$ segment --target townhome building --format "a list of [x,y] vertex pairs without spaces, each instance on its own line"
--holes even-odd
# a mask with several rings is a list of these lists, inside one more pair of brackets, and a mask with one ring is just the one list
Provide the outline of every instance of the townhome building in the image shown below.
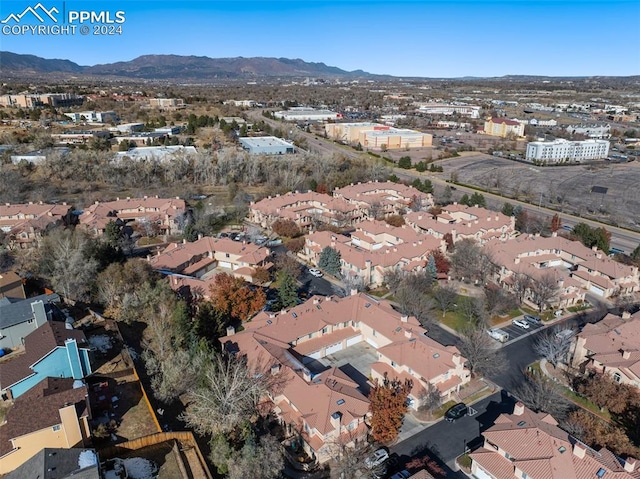
[[25,338],[32,332],[47,322],[53,319],[56,312],[56,306],[61,300],[58,294],[44,294],[26,299],[10,296],[0,297],[0,348],[12,349],[24,345]]
[[201,278],[209,272],[216,269],[222,272],[227,272],[251,282],[259,267],[267,270],[272,267],[271,259],[271,252],[268,248],[254,244],[236,241],[226,238],[203,237],[194,242],[171,243],[163,250],[156,255],[148,258],[152,267],[157,270]]
[[26,204],[8,204],[0,205],[0,230],[8,235],[10,248],[19,249],[35,247],[46,231],[59,225],[67,225],[73,222],[72,208],[65,203],[56,204],[36,203],[30,202]]
[[558,282],[559,290],[556,307],[568,307],[583,299],[587,291],[595,295],[606,299],[616,295],[630,295],[640,290],[640,276],[637,267],[618,263],[596,248],[587,248],[579,242],[573,241],[553,233],[551,237],[524,234],[518,237],[505,240],[494,239],[485,245],[497,267],[494,281],[509,289],[516,274],[524,274],[534,278],[548,273],[554,275]]
[[[424,269],[429,258],[434,250],[445,251],[445,241],[426,235],[416,241],[377,247],[374,239],[360,231],[356,233],[356,241],[346,236],[326,231],[320,231],[306,235],[304,247],[298,255],[307,262],[318,265],[322,250],[326,247],[331,247],[340,253],[341,259],[341,275],[346,276],[352,276],[360,278],[365,286],[375,287],[384,284],[384,277],[388,272],[400,270],[408,272],[420,271]],[[364,248],[359,246],[361,242],[360,237],[371,242]],[[367,246],[376,246],[369,250]]]
[[292,192],[282,195],[270,196],[257,202],[250,202],[248,220],[265,228],[269,228],[272,223],[280,219],[289,219],[293,221],[300,227],[305,229],[321,223],[341,227],[355,224],[366,217],[366,213],[356,205],[351,204],[343,199],[324,194],[309,191],[304,193]]
[[85,229],[98,236],[103,234],[107,224],[111,221],[118,221],[135,224],[144,230],[155,233],[164,234],[176,234],[181,232],[185,224],[184,218],[186,207],[184,200],[177,198],[160,198],[156,196],[145,196],[141,198],[128,198],[122,199],[118,198],[114,201],[104,202],[96,202],[85,209],[79,218],[80,227]]
[[405,215],[406,223],[420,233],[444,239],[446,235],[451,235],[451,240],[454,244],[463,239],[473,239],[481,245],[492,239],[499,239],[504,240],[514,237],[516,233],[515,226],[515,218],[479,207],[454,204],[443,206],[441,212],[433,214],[424,211],[410,212]]
[[605,448],[596,450],[581,442],[559,427],[557,422],[551,415],[544,413],[535,413],[527,408],[519,401],[515,406],[512,414],[502,414],[496,419],[494,424],[482,433],[485,445],[470,454],[472,461],[471,471],[474,477],[480,479],[564,479],[568,478],[583,479],[603,478],[628,479],[636,479],[640,476],[639,472],[640,462],[634,458],[621,459]]
[[246,355],[249,366],[258,373],[281,374],[280,387],[271,393],[269,399],[276,414],[289,433],[300,437],[308,454],[321,462],[327,462],[335,452],[333,446],[337,443],[350,444],[365,437],[368,430],[366,420],[369,415],[369,402],[357,380],[340,369],[331,366],[318,371],[316,363],[326,357],[361,343],[377,349],[376,359],[371,366],[370,376],[379,377],[386,373],[389,378],[411,377],[417,392],[412,395],[412,407],[419,407],[420,390],[430,381],[448,397],[471,378],[464,365],[466,361],[455,347],[445,347],[426,337],[426,332],[414,317],[404,316],[394,310],[388,302],[376,300],[364,294],[355,292],[344,298],[315,296],[288,311],[259,313],[238,332],[232,331],[220,340],[228,352]]
[[582,331],[575,336],[572,365],[583,372],[592,372],[609,375],[616,382],[640,388],[640,311],[632,315],[625,311],[620,317],[609,313],[600,322],[586,324]]
[[411,209],[427,209],[435,204],[432,194],[421,192],[414,187],[389,181],[382,182],[370,181],[371,182],[353,184],[337,189],[333,192],[335,198],[343,198],[352,204],[367,212],[367,218],[374,219],[392,214],[402,214]]

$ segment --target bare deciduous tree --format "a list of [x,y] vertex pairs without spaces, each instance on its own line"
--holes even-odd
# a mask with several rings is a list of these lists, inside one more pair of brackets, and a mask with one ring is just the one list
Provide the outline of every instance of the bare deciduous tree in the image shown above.
[[438,388],[429,382],[427,382],[427,386],[422,392],[419,397],[419,403],[418,410],[430,413],[432,413],[442,405],[442,397],[441,393]]
[[526,376],[526,380],[514,391],[514,395],[518,397],[524,404],[535,411],[543,411],[552,415],[557,419],[561,419],[565,417],[570,407],[570,403],[561,393],[560,385],[547,377],[537,376]]
[[471,373],[476,376],[495,374],[503,370],[506,365],[506,360],[504,354],[501,350],[496,349],[495,341],[488,335],[483,327],[469,327],[460,334],[460,342],[458,346],[461,353],[467,359]]
[[281,445],[275,437],[270,435],[263,435],[259,441],[252,437],[246,440],[239,454],[232,454],[228,462],[228,479],[245,479],[249,470],[253,479],[275,479],[281,476],[281,472],[284,466],[284,458],[282,452]]
[[200,386],[188,392],[187,397],[188,406],[181,418],[197,432],[203,434],[217,434],[231,431],[243,423],[258,415],[258,402],[274,384],[280,373],[273,375],[266,371],[257,370],[253,371],[247,364],[246,359],[242,356],[221,354],[216,356],[204,369]]
[[534,350],[552,364],[554,368],[561,362],[567,359],[571,347],[573,335],[560,334],[560,328],[555,328],[552,330],[546,330],[540,334],[534,346]]
[[538,278],[531,280],[530,289],[533,301],[538,307],[540,311],[543,311],[557,296],[559,289],[558,283],[553,273],[548,271],[547,271]]
[[443,285],[433,289],[432,295],[442,313],[443,318],[447,312],[451,310],[456,302],[458,297],[457,292],[453,287],[447,285]]

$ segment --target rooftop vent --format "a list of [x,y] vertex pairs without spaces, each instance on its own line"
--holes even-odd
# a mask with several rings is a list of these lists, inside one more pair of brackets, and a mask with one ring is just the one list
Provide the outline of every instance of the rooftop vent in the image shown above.
[[365,308],[369,308],[371,305],[372,304],[368,302],[365,304]]
[[561,454],[565,452],[566,450],[567,449],[563,446],[560,446],[558,449],[558,450]]
[[297,318],[297,313],[293,312],[292,314],[293,318]]
[[340,399],[337,401],[337,405],[341,405],[345,403],[345,400],[344,399]]
[[269,325],[273,324],[272,323],[272,320],[270,319],[269,319],[265,322]]
[[433,359],[434,358],[436,359],[440,357],[439,353],[434,353],[433,355]]

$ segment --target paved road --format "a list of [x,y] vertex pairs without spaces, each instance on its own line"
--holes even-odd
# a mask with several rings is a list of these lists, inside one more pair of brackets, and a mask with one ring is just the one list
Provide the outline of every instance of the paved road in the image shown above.
[[[518,205],[526,210],[539,215],[550,217],[556,214],[562,219],[563,223],[572,227],[581,222],[585,223],[593,227],[605,227],[612,235],[611,246],[621,249],[627,253],[632,252],[640,243],[640,233],[637,233],[605,224],[595,221],[560,212],[498,195],[492,193],[482,192],[485,197],[501,202],[509,202],[515,206]],[[459,191],[465,193],[472,194],[478,190],[460,185],[452,185],[442,178],[435,175],[426,175],[411,171],[395,168],[394,173],[402,180],[412,181],[416,178],[423,178],[427,177],[435,184],[454,187]]]
[[462,454],[466,447],[474,447],[481,444],[480,434],[494,423],[496,418],[502,413],[510,413],[513,409],[514,400],[505,391],[499,391],[471,406],[477,413],[472,416],[466,416],[451,424],[443,420],[415,435],[391,447],[390,451],[397,454],[401,457],[401,462],[405,462],[410,458],[427,454],[435,456],[449,467],[447,477],[467,477],[460,473],[455,473],[450,469],[453,465],[455,458]]
[[307,292],[310,296],[316,294],[324,296],[336,295],[340,296],[344,296],[343,290],[334,285],[325,278],[318,278],[310,274],[307,267],[305,267],[302,272],[297,278],[301,285],[299,289],[302,292]]

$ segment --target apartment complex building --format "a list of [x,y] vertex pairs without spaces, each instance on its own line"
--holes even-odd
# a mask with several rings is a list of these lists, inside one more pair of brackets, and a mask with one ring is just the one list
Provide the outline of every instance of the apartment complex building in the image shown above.
[[136,223],[142,227],[149,227],[162,234],[172,234],[180,232],[184,225],[183,218],[186,206],[184,201],[179,198],[164,198],[143,196],[143,198],[128,198],[122,199],[118,198],[114,201],[106,202],[96,202],[84,210],[79,217],[80,227],[84,228],[98,236],[103,234],[108,223],[119,220],[125,223]]
[[640,388],[640,311],[632,315],[626,312],[619,316],[609,314],[599,322],[586,324],[582,331],[576,335],[573,353],[572,365],[583,372],[592,371],[601,374],[607,374],[616,382]]
[[167,109],[171,109],[184,108],[185,104],[184,100],[180,98],[149,98],[149,106],[153,108]]
[[512,414],[501,414],[495,421],[494,425],[483,432],[484,446],[470,454],[472,461],[471,472],[477,479],[521,479],[530,478],[565,479],[569,477],[577,479],[609,478],[622,479],[638,479],[639,460],[630,457],[625,460],[620,459],[605,447],[597,451],[589,447],[558,427],[558,423],[551,415],[544,413],[536,413],[526,408],[520,401],[515,406]]
[[491,136],[496,136],[504,138],[509,137],[524,137],[524,125],[515,120],[511,120],[504,118],[488,118],[484,124],[484,133]]
[[586,136],[587,138],[594,139],[607,139],[611,138],[611,126],[608,124],[603,125],[593,124],[581,124],[579,125],[570,125],[565,127],[565,131],[573,135],[577,134]]
[[0,106],[10,107],[33,108],[46,106],[57,107],[68,107],[76,105],[81,105],[85,97],[70,93],[46,93],[44,94],[34,94],[0,95]]
[[232,274],[247,281],[252,282],[258,268],[269,269],[273,266],[270,262],[271,252],[268,248],[253,244],[235,241],[225,238],[203,237],[194,242],[171,243],[163,250],[156,255],[149,257],[149,262],[155,270],[176,273],[202,278],[205,274],[215,269]]
[[571,141],[563,139],[557,139],[549,142],[543,141],[528,142],[526,150],[526,160],[538,163],[581,162],[590,160],[605,159],[609,153],[610,143],[606,140],[597,140]]
[[366,295],[354,293],[344,298],[314,296],[304,303],[289,310],[278,313],[261,312],[246,324],[243,331],[221,338],[222,343],[227,351],[246,355],[249,365],[256,373],[282,374],[281,390],[272,392],[270,398],[279,419],[288,431],[301,434],[306,451],[320,462],[327,462],[335,452],[331,447],[337,440],[348,445],[357,439],[365,439],[367,432],[366,419],[369,414],[369,402],[357,382],[340,369],[331,367],[315,374],[310,367],[312,362],[360,343],[365,343],[376,349],[377,361],[371,367],[371,374],[376,377],[386,372],[389,378],[411,378],[416,386],[412,392],[413,406],[418,408],[420,385],[430,382],[440,389],[446,396],[453,393],[470,379],[469,371],[464,367],[465,360],[455,347],[445,347],[426,337],[425,332],[414,317],[403,316],[396,312],[388,302],[375,300]]
[[571,241],[555,234],[548,238],[525,234],[515,238],[504,240],[495,239],[488,242],[485,246],[492,256],[492,260],[498,267],[494,278],[497,284],[510,289],[516,276],[522,274],[535,279],[547,274],[552,274],[556,278],[559,288],[558,296],[550,306],[565,307],[571,306],[584,299],[586,291],[603,298],[609,298],[615,294],[626,295],[640,291],[640,279],[638,267],[619,263],[610,258],[601,251],[588,248],[576,241]]
[[481,245],[494,238],[505,240],[515,236],[515,218],[507,216],[499,212],[492,211],[476,206],[471,207],[454,203],[442,207],[441,213],[431,214],[425,211],[410,212],[405,215],[405,222],[417,231],[443,240],[446,235],[451,235],[451,239],[454,244],[463,239],[473,239]]
[[376,181],[353,183],[347,186],[334,190],[333,195],[337,198],[343,198],[350,203],[367,212],[367,217],[375,219],[381,216],[404,213],[408,208],[428,208],[435,204],[432,194],[421,192],[414,187],[389,181],[382,182]]
[[65,203],[57,204],[31,203],[25,204],[8,204],[0,205],[0,229],[9,236],[9,246],[14,249],[33,247],[47,230],[61,224],[71,224],[73,219],[71,207]]

